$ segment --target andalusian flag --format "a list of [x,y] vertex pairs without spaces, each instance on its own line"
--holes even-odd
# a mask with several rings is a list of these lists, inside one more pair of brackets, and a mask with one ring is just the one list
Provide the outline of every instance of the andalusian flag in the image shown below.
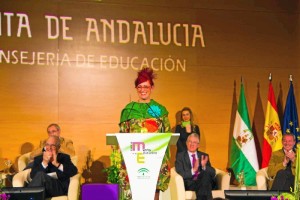
[[256,173],[258,170],[258,163],[254,137],[251,130],[250,123],[246,101],[244,93],[244,87],[242,83],[240,92],[239,103],[234,126],[232,146],[231,147],[231,154],[230,159],[231,167],[237,179],[238,179],[239,175],[243,170],[244,174],[244,181],[246,186],[256,185]]
[[278,112],[274,93],[271,81],[271,79],[269,85],[268,100],[266,113],[265,120],[264,130],[263,149],[262,153],[263,155],[262,164],[262,168],[264,168],[268,166],[269,162],[272,152],[276,151],[282,148],[282,134],[279,117],[278,116]]
[[293,85],[291,77],[290,78],[290,86],[286,102],[284,114],[283,126],[283,133],[291,133],[295,135],[296,139],[296,145],[300,140],[299,130],[298,119],[297,108],[295,99]]

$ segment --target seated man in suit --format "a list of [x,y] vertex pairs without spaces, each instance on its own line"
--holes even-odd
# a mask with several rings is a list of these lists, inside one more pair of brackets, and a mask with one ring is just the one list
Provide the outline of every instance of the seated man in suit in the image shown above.
[[[71,157],[75,155],[75,152],[72,140],[61,137],[61,129],[59,125],[54,123],[51,123],[47,128],[48,137],[53,135],[59,137],[60,141],[60,147],[59,152],[67,154],[71,156]],[[47,139],[43,139],[45,140],[41,140],[40,143],[39,147],[31,152],[29,160],[27,165],[24,170],[31,168],[32,168],[33,164],[34,157],[41,155]],[[7,174],[7,178],[11,183],[14,175],[15,174],[9,174],[8,176]]]
[[216,174],[215,170],[210,163],[208,154],[204,153],[205,152],[198,151],[199,143],[200,142],[199,135],[195,133],[193,133],[188,136],[186,144],[187,144],[187,150],[179,153],[176,158],[175,166],[177,173],[181,175],[184,181],[185,189],[195,191],[197,196],[197,200],[212,200],[212,190],[214,182],[214,178]]
[[[68,155],[73,156],[75,155],[75,152],[72,140],[71,140],[61,137],[61,129],[59,125],[53,123],[48,126],[47,129],[48,136],[54,135],[55,136],[59,137],[61,146],[59,151]],[[32,162],[34,158],[35,157],[42,154],[42,149],[44,146],[46,142],[46,138],[45,140],[41,140],[40,145],[37,149],[33,150],[30,155],[30,161],[28,162]]]
[[269,189],[274,190],[283,190],[290,191],[290,187],[294,189],[294,180],[296,164],[296,154],[294,150],[294,146],[296,142],[295,137],[294,135],[290,133],[285,133],[287,134],[283,134],[282,143],[283,149],[273,152],[269,162],[268,169],[267,173],[271,180],[269,183]]
[[63,153],[59,153],[60,141],[59,137],[51,135],[46,141],[43,151],[42,155],[40,155],[34,158],[34,163],[31,171],[30,176],[32,180],[28,185],[28,187],[32,187],[41,186],[45,187],[46,198],[64,195],[68,194],[68,189],[70,181],[70,177],[76,175],[78,171],[76,167],[71,161],[70,156]]

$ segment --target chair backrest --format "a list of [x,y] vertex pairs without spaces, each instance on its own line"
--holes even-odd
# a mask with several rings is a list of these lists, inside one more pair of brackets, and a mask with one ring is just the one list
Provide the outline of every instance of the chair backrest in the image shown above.
[[229,190],[230,184],[230,175],[226,172],[217,168],[215,168],[216,172],[217,189],[220,190]]
[[77,167],[78,160],[78,156],[76,155],[75,155],[71,157],[71,160],[73,164]]
[[185,199],[185,189],[183,179],[176,171],[174,166],[172,169],[171,167],[171,175],[169,187],[170,187],[171,199],[179,200],[183,199],[181,200]]
[[[176,171],[174,166],[172,169],[171,167],[171,177],[169,186],[170,188],[171,195],[171,199],[177,200],[192,199],[196,199],[196,197],[193,191],[185,191],[185,188],[183,178]],[[226,172],[219,169],[216,169],[216,178],[218,186],[218,190],[213,190],[213,197],[220,197],[224,198],[224,190],[228,190],[230,185],[230,175]]]
[[27,152],[29,153],[26,153],[22,155],[18,158],[18,168],[19,172],[25,169],[25,168],[28,164],[30,159],[30,156],[31,152]]
[[268,186],[268,180],[270,179],[267,173],[268,167],[266,167],[261,169],[257,172],[256,177],[257,189],[260,190],[267,190]]

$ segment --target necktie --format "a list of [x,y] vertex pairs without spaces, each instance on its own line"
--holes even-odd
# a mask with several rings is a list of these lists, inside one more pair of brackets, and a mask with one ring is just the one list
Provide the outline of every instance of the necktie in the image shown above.
[[196,158],[195,154],[192,154],[192,167],[194,167],[196,162]]
[[[194,168],[196,161],[196,155],[194,154],[192,154],[192,167]],[[193,180],[197,180],[198,172],[198,170],[193,176]]]

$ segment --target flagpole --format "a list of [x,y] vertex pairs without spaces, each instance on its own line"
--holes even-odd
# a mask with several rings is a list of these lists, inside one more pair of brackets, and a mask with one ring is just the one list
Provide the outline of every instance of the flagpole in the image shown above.
[[294,186],[294,190],[295,200],[299,200],[299,195],[300,197],[299,190],[299,182],[300,184],[299,180],[300,182],[299,177],[300,176],[299,169],[300,161],[299,148],[299,144],[297,144],[296,155],[296,168],[295,175]]
[[[298,200],[299,200],[299,186],[300,176],[299,178],[300,174],[299,170],[300,165],[300,161],[299,148],[299,144],[297,144],[296,153],[296,167],[295,176],[294,189],[295,199]],[[292,84],[293,80],[292,75],[289,76],[290,84]]]
[[[300,193],[299,189],[300,183],[300,173],[299,169],[300,165],[300,157],[299,146],[300,144],[297,144],[296,147],[296,167],[295,172],[294,189],[294,194],[295,200],[299,200],[299,195],[300,197],[299,191]],[[289,75],[289,79],[291,86],[293,81],[292,75]]]

